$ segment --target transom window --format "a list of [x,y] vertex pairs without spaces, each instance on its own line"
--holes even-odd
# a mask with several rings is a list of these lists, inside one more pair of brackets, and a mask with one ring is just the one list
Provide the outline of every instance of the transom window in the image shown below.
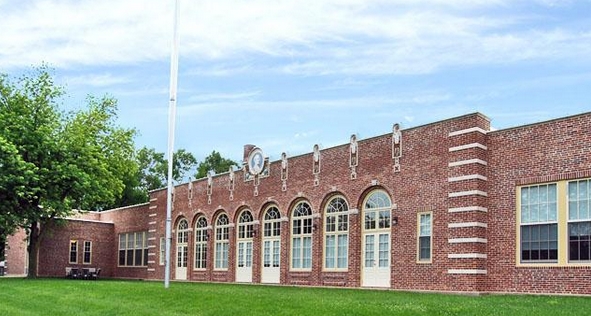
[[568,213],[569,261],[578,262],[587,262],[591,261],[591,179],[586,180],[572,181],[568,183]]
[[263,237],[280,237],[281,231],[281,216],[279,211],[277,207],[271,206],[273,207],[268,208],[265,213],[264,220]]
[[194,254],[195,261],[194,269],[205,269],[207,266],[207,242],[208,238],[207,233],[207,221],[205,217],[201,215],[198,219],[195,225],[195,256]]
[[365,203],[364,212],[364,228],[366,231],[371,230],[380,230],[389,229],[391,224],[391,203],[390,199],[387,194],[383,191],[375,191],[370,194]]
[[521,262],[555,262],[558,258],[558,235],[557,212],[557,191],[556,184],[545,184],[526,187],[521,188]]
[[347,269],[348,265],[348,234],[349,226],[348,205],[344,198],[340,197],[336,197],[328,202],[325,212],[325,248],[324,265],[325,269]]
[[297,204],[293,210],[292,215],[292,263],[291,267],[294,269],[310,270],[312,266],[312,235],[313,223],[312,210],[310,206],[307,202],[303,201]]
[[238,230],[238,238],[241,239],[248,239],[253,237],[253,217],[250,211],[247,210],[242,212],[240,218],[239,217]]
[[228,217],[225,213],[218,216],[216,221],[215,234],[215,269],[228,269],[229,245],[229,235],[230,225]]

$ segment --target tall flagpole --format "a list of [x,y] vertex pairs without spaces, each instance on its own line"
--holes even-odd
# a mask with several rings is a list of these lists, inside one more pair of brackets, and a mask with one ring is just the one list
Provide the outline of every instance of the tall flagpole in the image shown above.
[[178,24],[180,13],[180,9],[179,0],[175,0],[175,5],[172,50],[171,55],[170,84],[169,115],[168,144],[168,165],[167,198],[166,221],[165,250],[165,266],[164,287],[168,289],[170,281],[171,245],[171,232],[172,228],[171,219],[172,208],[173,182],[172,178],[173,170],[173,161],[174,139],[175,128],[176,110],[178,67],[178,53],[180,36],[179,35]]

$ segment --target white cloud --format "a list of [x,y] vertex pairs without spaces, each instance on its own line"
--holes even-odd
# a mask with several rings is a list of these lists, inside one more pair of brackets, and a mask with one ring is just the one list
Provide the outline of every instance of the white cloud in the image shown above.
[[[214,75],[227,75],[269,65],[258,65],[250,59],[260,55],[275,62],[275,70],[293,74],[414,74],[429,73],[444,67],[489,63],[504,63],[525,60],[584,58],[591,53],[589,30],[558,28],[550,29],[530,24],[532,19],[541,22],[546,17],[533,15],[525,16],[514,13],[495,14],[495,9],[510,7],[510,1],[451,1],[437,0],[418,2],[407,0],[391,1],[373,0],[232,1],[181,1],[181,59],[198,63],[204,72]],[[172,1],[139,0],[119,1],[60,1],[39,0],[14,3],[0,2],[0,68],[27,66],[45,61],[55,66],[68,68],[78,65],[126,64],[157,60],[166,61],[169,55],[172,26]],[[542,5],[570,5],[568,1],[540,0]]]

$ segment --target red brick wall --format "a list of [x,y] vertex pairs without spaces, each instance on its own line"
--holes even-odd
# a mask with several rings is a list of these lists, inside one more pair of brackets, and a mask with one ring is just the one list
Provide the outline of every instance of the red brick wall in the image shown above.
[[488,289],[492,291],[509,292],[568,293],[591,294],[591,269],[589,265],[577,268],[559,267],[516,267],[516,186],[520,185],[568,179],[591,177],[591,113],[564,118],[542,123],[489,133],[489,180],[490,184],[489,195],[490,200],[488,238]]
[[[113,252],[114,237],[114,224],[84,220],[70,220],[61,225],[51,225],[46,227],[39,251],[38,272],[38,276],[61,277],[65,276],[65,267],[92,268],[101,268],[101,276],[105,276],[109,277],[113,276],[113,264],[116,259],[115,252]],[[76,264],[69,264],[70,246],[70,240],[74,240],[78,241],[78,258]],[[91,264],[83,264],[84,241],[92,241]]]
[[24,230],[20,229],[13,235],[9,236],[6,241],[8,246],[6,249],[5,257],[6,261],[5,274],[8,275],[25,275],[27,272],[27,244],[26,240],[27,236]]
[[[236,171],[236,179],[232,201],[228,187],[228,174],[214,176],[210,205],[208,201],[206,181],[200,180],[193,183],[192,200],[188,196],[188,185],[176,186],[175,191],[173,225],[182,217],[187,218],[192,226],[198,215],[205,214],[211,227],[219,211],[226,212],[233,223],[237,224],[239,211],[247,207],[263,225],[262,212],[269,203],[276,205],[284,217],[291,217],[290,213],[295,203],[303,199],[311,205],[313,212],[320,214],[314,221],[318,228],[313,233],[313,269],[309,272],[291,272],[289,268],[290,262],[290,222],[282,223],[281,283],[289,284],[361,286],[361,237],[362,213],[350,215],[349,246],[349,268],[347,272],[322,272],[323,246],[323,218],[325,205],[333,194],[342,194],[348,202],[350,209],[361,209],[363,200],[370,191],[378,188],[387,191],[396,207],[391,215],[399,217],[399,224],[391,229],[392,264],[391,285],[397,289],[471,291],[482,290],[483,276],[456,276],[446,273],[451,266],[447,257],[451,247],[448,243],[449,202],[448,195],[450,188],[448,181],[450,156],[449,149],[453,145],[448,136],[450,132],[475,127],[488,128],[488,120],[478,113],[402,131],[403,153],[400,172],[393,172],[390,134],[359,141],[359,163],[357,167],[357,180],[350,179],[348,144],[322,150],[321,167],[318,186],[314,186],[314,176],[312,172],[312,155],[308,154],[289,158],[289,175],[286,192],[281,191],[280,162],[271,163],[269,177],[261,178],[256,197],[253,181],[243,182],[243,171]],[[433,262],[428,264],[417,263],[417,215],[418,211],[432,211],[434,220],[433,235]],[[189,267],[188,279],[198,281],[219,281],[230,282],[235,280],[236,240],[234,227],[231,234],[229,267],[227,271],[193,271],[193,239],[189,243]],[[166,201],[166,191],[153,191],[150,213],[157,222],[150,226],[155,231],[154,242],[164,236]],[[261,233],[254,238],[254,255],[253,282],[260,282],[261,260]],[[154,263],[150,278],[162,278],[164,268]],[[208,267],[213,267],[213,238],[210,238]],[[174,252],[172,253],[172,276],[174,277]],[[466,136],[459,139],[474,137],[481,139],[483,136]]]
[[[349,144],[321,150],[321,166],[317,185],[312,171],[313,161],[312,154],[290,157],[285,192],[282,188],[281,161],[270,162],[269,176],[260,178],[255,191],[255,181],[244,181],[244,170],[236,171],[233,192],[229,190],[227,173],[215,176],[209,197],[206,179],[194,180],[190,194],[188,183],[175,187],[172,220],[171,279],[175,278],[176,252],[176,226],[181,218],[187,218],[193,231],[197,217],[205,215],[209,226],[207,270],[194,270],[194,232],[189,233],[187,279],[191,281],[235,282],[236,278],[236,231],[240,212],[248,208],[258,222],[253,240],[253,283],[261,283],[263,211],[270,205],[276,206],[285,220],[281,224],[281,283],[297,285],[362,287],[362,251],[363,203],[368,194],[376,189],[385,190],[392,200],[392,216],[398,217],[398,224],[391,227],[391,289],[478,292],[572,293],[591,294],[591,266],[574,267],[517,267],[516,262],[516,185],[577,178],[591,177],[591,113],[489,133],[489,120],[481,114],[475,113],[402,131],[402,153],[399,172],[395,172],[391,149],[392,135],[388,134],[358,141],[357,178],[352,179],[349,164]],[[159,264],[160,238],[165,236],[166,206],[166,189],[150,192],[150,203],[99,213],[86,214],[83,218],[112,224],[72,221],[59,241],[51,241],[57,246],[47,245],[43,257],[45,267],[52,265],[52,257],[61,249],[67,253],[69,240],[75,235],[105,242],[105,265],[110,276],[121,278],[164,279],[164,265]],[[324,212],[327,203],[334,195],[342,195],[347,201],[350,209],[360,211],[349,215],[349,259],[347,272],[323,271],[324,244],[323,240]],[[312,270],[303,272],[290,270],[291,211],[300,200],[309,203],[314,214]],[[147,268],[117,268],[118,234],[138,231],[148,231],[149,259]],[[231,221],[229,267],[224,271],[214,271],[215,220],[223,211]],[[428,263],[417,263],[417,216],[418,212],[432,212],[432,260]],[[46,274],[61,273],[62,266]],[[88,237],[84,234],[93,230],[100,231]]]

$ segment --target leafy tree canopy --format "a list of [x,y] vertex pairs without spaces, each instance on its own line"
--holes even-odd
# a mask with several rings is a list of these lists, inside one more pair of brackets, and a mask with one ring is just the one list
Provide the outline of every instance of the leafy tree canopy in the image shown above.
[[74,209],[99,210],[113,203],[123,192],[125,175],[138,169],[133,157],[135,130],[122,128],[116,125],[117,104],[113,98],[107,96],[102,98],[88,97],[86,109],[66,114],[59,107],[59,101],[64,95],[63,89],[55,85],[47,67],[43,66],[17,80],[10,80],[6,75],[0,76],[0,140],[1,158],[0,193],[8,197],[9,203],[3,203],[2,216],[0,223],[5,233],[20,227],[28,229],[30,241],[29,261],[30,273],[34,276],[36,272],[36,253],[43,224],[54,219],[63,218],[72,214]]
[[226,158],[223,158],[220,153],[214,150],[209,156],[207,156],[203,162],[199,163],[195,177],[197,179],[206,177],[209,171],[213,171],[217,174],[218,173],[228,172],[231,166],[239,166],[238,163]]

